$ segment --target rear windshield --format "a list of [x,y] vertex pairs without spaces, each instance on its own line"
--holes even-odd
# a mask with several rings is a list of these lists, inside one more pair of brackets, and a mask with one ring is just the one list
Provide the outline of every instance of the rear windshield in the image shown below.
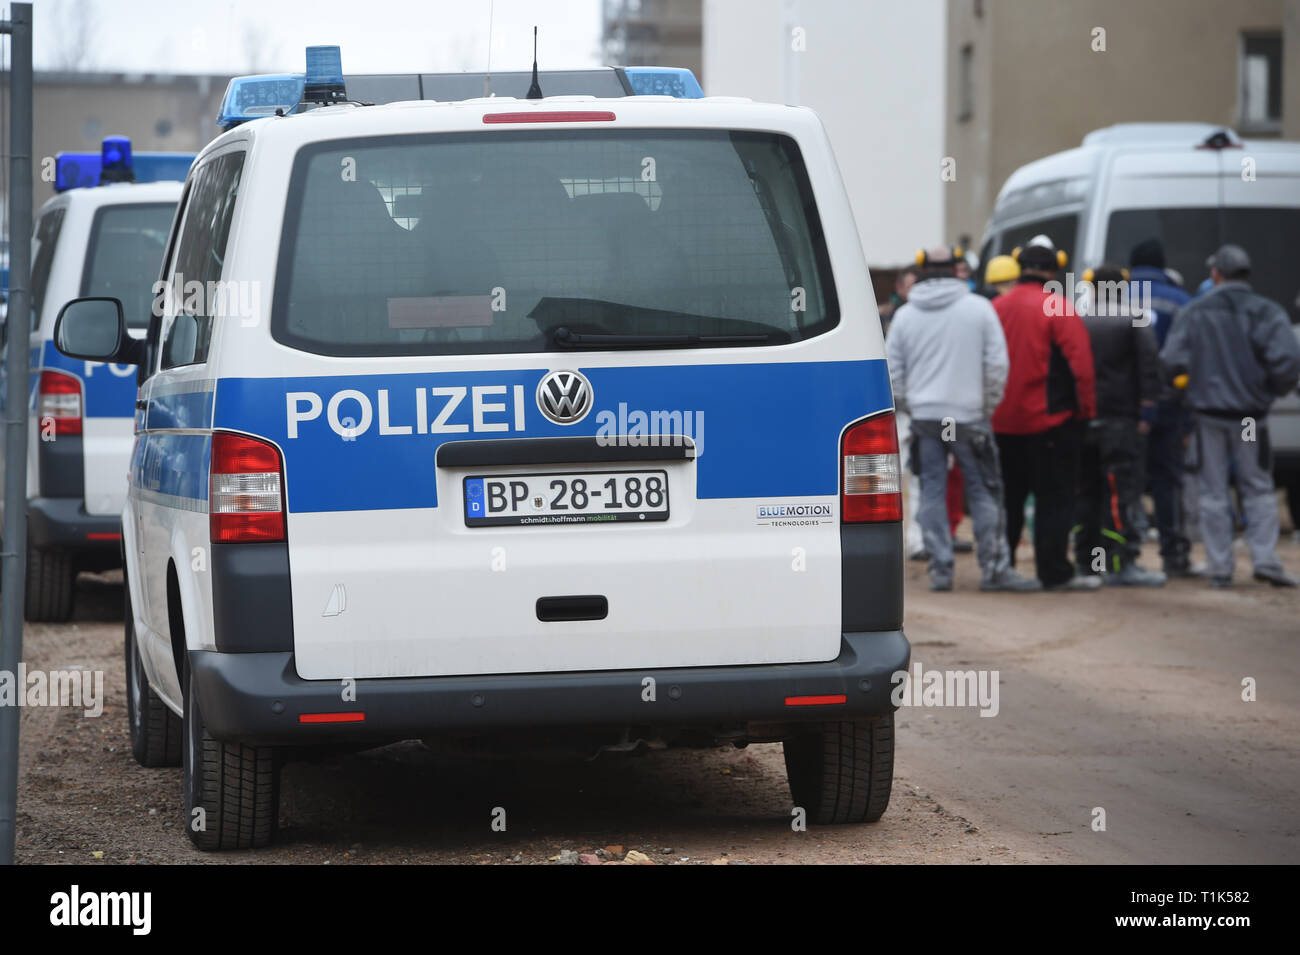
[[660,347],[665,335],[691,347],[787,343],[821,334],[837,324],[839,316],[824,240],[801,155],[791,138],[771,133],[632,130],[535,131],[405,136],[329,142],[302,149],[296,158],[281,240],[272,323],[274,338],[299,349],[334,355],[458,354],[550,351],[570,347],[585,336],[613,336],[611,347]]
[[104,296],[121,300],[128,327],[145,328],[151,316],[154,284],[159,277],[165,247],[176,206],[176,202],[127,204],[102,207],[95,213],[80,292],[81,296]]
[[1110,215],[1106,243],[1106,260],[1126,265],[1133,246],[1149,237],[1159,237],[1164,243],[1167,266],[1181,273],[1186,291],[1193,293],[1209,273],[1205,261],[1222,243],[1238,244],[1248,252],[1253,266],[1249,280],[1255,291],[1285,307],[1293,322],[1300,322],[1300,270],[1296,266],[1297,251],[1300,247],[1300,208],[1203,207],[1199,208],[1119,210]]

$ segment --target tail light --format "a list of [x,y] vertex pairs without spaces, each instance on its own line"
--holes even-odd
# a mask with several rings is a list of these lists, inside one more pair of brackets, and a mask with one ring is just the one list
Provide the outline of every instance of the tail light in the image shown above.
[[285,540],[283,497],[283,470],[278,450],[267,442],[235,434],[216,432],[213,436],[210,471],[209,498],[211,542],[256,542]]
[[870,418],[850,427],[842,439],[842,490],[841,509],[842,521],[851,523],[900,521],[902,517],[901,481],[898,438],[893,411]]
[[523,123],[562,123],[585,122],[608,122],[615,121],[616,117],[613,112],[605,111],[530,111],[524,112],[490,113],[484,115],[482,119],[484,124]]
[[43,428],[46,420],[52,420],[54,425],[54,436],[83,434],[82,417],[82,385],[80,379],[65,373],[47,370],[40,373],[38,388],[38,421]]

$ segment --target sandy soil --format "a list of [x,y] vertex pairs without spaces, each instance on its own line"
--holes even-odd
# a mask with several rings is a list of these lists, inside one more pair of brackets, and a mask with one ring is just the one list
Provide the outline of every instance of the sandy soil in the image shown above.
[[[182,831],[180,771],[141,769],[128,752],[121,647],[120,584],[110,578],[82,577],[75,623],[27,626],[24,657],[30,667],[104,669],[107,701],[100,719],[54,707],[23,709],[18,854],[22,863],[88,862],[541,863],[567,850],[586,854],[605,845],[640,851],[661,864],[735,863],[1290,862],[1300,861],[1300,653],[1300,594],[1243,581],[1234,591],[1211,591],[1198,581],[1176,581],[1163,590],[1014,596],[977,593],[974,557],[959,557],[956,592],[930,595],[921,564],[908,563],[907,626],[915,660],[930,668],[999,670],[1000,713],[985,719],[972,708],[904,708],[900,713],[894,796],[885,818],[875,825],[793,830],[780,746],[679,752],[589,762],[553,757],[523,759],[446,757],[413,743],[285,767],[280,843],[265,851],[211,855],[194,851]],[[1287,542],[1282,553],[1292,572],[1300,571],[1300,546]],[[1256,678],[1258,702],[1241,701],[1241,680]],[[506,809],[506,832],[491,829],[494,808]],[[1096,808],[1105,809],[1106,831],[1092,829]]]

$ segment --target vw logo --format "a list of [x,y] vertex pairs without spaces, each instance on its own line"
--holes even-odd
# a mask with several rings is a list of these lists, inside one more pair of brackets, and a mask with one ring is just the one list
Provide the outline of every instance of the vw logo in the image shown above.
[[541,379],[536,394],[538,407],[546,418],[558,424],[565,425],[575,424],[586,416],[593,404],[593,393],[589,382],[583,375],[575,371],[562,370],[550,372]]

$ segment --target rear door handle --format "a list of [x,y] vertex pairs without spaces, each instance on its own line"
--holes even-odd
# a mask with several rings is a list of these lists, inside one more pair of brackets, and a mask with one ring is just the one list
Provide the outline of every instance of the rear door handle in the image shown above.
[[608,612],[608,599],[602,595],[582,595],[578,596],[551,596],[539,598],[536,603],[536,613],[539,620],[545,622],[592,620],[606,619]]

